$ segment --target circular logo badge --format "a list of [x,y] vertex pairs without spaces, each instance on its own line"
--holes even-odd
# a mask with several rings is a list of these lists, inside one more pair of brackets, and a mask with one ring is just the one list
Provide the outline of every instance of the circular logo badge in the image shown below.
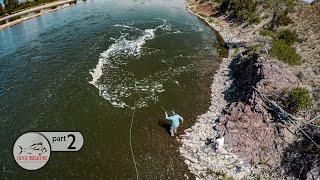
[[33,132],[29,132],[20,136],[16,141],[14,145],[13,152],[14,157],[16,162],[23,168],[29,170],[36,170],[42,167],[48,162],[50,156],[51,148],[50,150],[50,145],[47,139],[42,135],[38,133]]

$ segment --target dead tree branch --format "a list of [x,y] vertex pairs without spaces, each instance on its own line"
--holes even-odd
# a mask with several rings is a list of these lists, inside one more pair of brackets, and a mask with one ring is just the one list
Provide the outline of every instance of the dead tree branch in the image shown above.
[[295,116],[287,112],[276,103],[275,101],[271,100],[265,96],[265,95],[260,92],[254,87],[252,87],[255,91],[260,96],[263,101],[267,106],[267,108],[274,112],[279,120],[284,123],[292,125],[297,125],[298,123],[298,128],[316,147],[320,149],[320,147],[304,130],[300,127],[307,125],[309,125],[315,127],[320,128],[318,125],[311,123],[318,119],[320,118],[320,115],[319,115],[312,119],[308,121],[304,121],[304,118],[299,117],[295,117]]
[[291,123],[295,124],[301,120],[302,120],[302,118],[298,118],[287,112],[280,106],[274,101],[269,99],[265,95],[261,93],[254,87],[252,87],[257,93],[268,107],[271,110],[277,115],[279,120],[285,123]]

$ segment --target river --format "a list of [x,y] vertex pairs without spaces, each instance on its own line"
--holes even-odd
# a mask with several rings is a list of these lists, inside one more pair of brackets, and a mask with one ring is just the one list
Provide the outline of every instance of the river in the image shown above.
[[[162,106],[169,110],[174,110],[186,119],[177,133],[181,135],[186,128],[191,126],[197,116],[206,111],[209,106],[211,77],[219,65],[219,59],[215,49],[216,39],[213,31],[201,21],[186,10],[184,0],[95,0],[86,2],[37,17],[12,27],[0,31],[0,152],[0,179],[34,178],[39,179],[49,178],[130,179],[135,179],[135,172],[129,144],[129,131],[133,110],[136,109],[132,130],[132,143],[140,179],[183,179],[192,177],[178,152],[179,142],[169,136]],[[36,171],[27,171],[18,166],[13,158],[12,149],[16,139],[22,134],[29,131],[80,131],[84,137],[84,147],[78,152],[70,153],[52,152],[48,163],[42,168]]]

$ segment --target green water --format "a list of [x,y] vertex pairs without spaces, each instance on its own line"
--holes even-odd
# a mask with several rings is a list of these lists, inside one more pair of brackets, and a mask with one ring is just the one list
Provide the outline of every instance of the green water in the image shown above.
[[[50,178],[107,179],[135,179],[135,173],[129,145],[129,131],[133,108],[136,108],[132,134],[132,142],[140,179],[184,179],[188,176],[192,177],[178,152],[179,142],[170,137],[167,131],[168,125],[163,121],[164,113],[159,106],[163,106],[169,110],[173,109],[185,118],[186,122],[180,128],[177,134],[182,134],[183,129],[191,126],[196,117],[208,109],[211,78],[219,63],[216,52],[213,47],[216,42],[214,34],[211,29],[187,11],[183,0],[142,0],[128,1],[95,0],[86,2],[32,19],[10,28],[0,31],[0,136],[0,165],[1,179],[31,178],[42,179]],[[13,159],[12,150],[15,140],[22,134],[29,131],[79,131],[83,134],[85,142],[81,152],[71,153],[52,152],[48,163],[38,171],[27,171],[18,166]]]

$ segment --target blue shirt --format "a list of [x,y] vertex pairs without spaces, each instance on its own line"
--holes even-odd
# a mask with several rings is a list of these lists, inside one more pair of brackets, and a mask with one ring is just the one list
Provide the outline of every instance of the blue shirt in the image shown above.
[[171,127],[176,128],[179,126],[179,121],[180,119],[182,123],[183,122],[183,118],[179,115],[177,114],[172,116],[168,116],[167,112],[166,114],[165,112],[165,118],[170,121],[172,122]]

